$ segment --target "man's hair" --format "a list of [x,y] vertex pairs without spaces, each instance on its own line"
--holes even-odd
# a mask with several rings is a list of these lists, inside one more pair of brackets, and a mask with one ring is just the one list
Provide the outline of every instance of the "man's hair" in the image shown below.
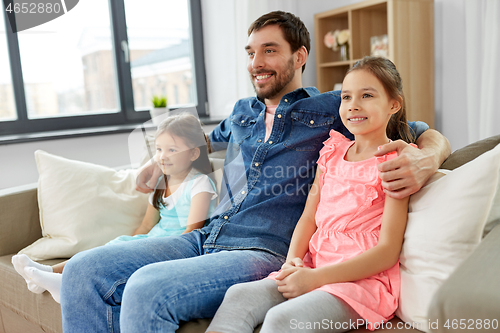
[[[248,32],[249,37],[253,31],[257,31],[264,27],[271,25],[278,25],[282,31],[285,39],[290,45],[292,53],[294,53],[304,45],[309,55],[310,49],[310,36],[306,27],[300,18],[291,13],[280,11],[274,11],[263,15],[253,22],[250,26]],[[305,69],[305,63],[302,68],[302,73]]]

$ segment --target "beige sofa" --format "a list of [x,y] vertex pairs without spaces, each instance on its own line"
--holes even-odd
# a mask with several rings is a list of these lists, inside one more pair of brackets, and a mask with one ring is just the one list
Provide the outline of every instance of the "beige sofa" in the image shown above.
[[[36,184],[0,191],[0,333],[62,332],[60,307],[47,292],[40,295],[34,294],[27,290],[25,280],[17,274],[11,264],[11,257],[20,250],[41,237],[41,230],[39,221]],[[500,275],[500,227],[496,226],[473,253],[452,275],[434,296],[430,312],[430,319],[434,321],[438,319],[443,322],[447,319],[465,319],[500,318],[500,285],[497,280]],[[442,168],[451,170],[471,160],[500,143],[500,135],[470,145],[455,152],[443,163]],[[205,319],[182,324],[178,332],[204,332],[209,321]],[[51,260],[43,263],[50,264],[58,262],[58,260]],[[397,317],[392,322],[400,321]],[[446,330],[442,326],[440,332]],[[382,328],[376,332],[383,332]]]

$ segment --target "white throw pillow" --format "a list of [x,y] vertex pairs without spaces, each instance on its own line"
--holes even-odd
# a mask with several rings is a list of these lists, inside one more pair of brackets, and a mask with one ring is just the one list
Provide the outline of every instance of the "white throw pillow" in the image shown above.
[[491,230],[496,219],[500,218],[500,193],[499,189],[500,153],[500,144],[498,146],[453,171],[442,171],[449,174],[424,187],[410,198],[408,221],[402,252],[400,258],[401,285],[400,304],[396,313],[399,318],[421,330],[429,332],[428,309],[432,298],[437,290],[450,275],[469,255],[478,245],[487,231]]
[[60,157],[38,150],[35,155],[39,175],[38,188],[38,200],[41,226],[43,237],[24,249],[20,251],[35,260],[40,260],[56,258],[68,258],[81,251],[102,245],[120,235],[131,235],[141,222],[148,204],[148,195],[135,191],[135,181],[136,171],[131,169],[118,171],[110,168]]

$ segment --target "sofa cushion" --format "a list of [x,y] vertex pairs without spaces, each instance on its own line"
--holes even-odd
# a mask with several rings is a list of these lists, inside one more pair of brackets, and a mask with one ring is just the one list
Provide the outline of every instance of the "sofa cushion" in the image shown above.
[[427,314],[430,302],[437,289],[477,246],[487,231],[491,230],[500,218],[499,174],[500,170],[500,145],[453,171],[445,171],[446,175],[424,187],[410,198],[408,221],[402,252],[400,257],[401,267],[401,288],[400,305],[396,313],[404,321],[412,323],[421,323],[423,331],[429,331]]
[[102,245],[118,236],[132,234],[141,222],[148,204],[147,195],[136,191],[135,186],[136,170],[123,170],[117,171],[113,169],[88,163],[66,159],[39,150],[34,153],[39,173],[38,192],[38,203],[40,211],[40,223],[42,230],[42,238],[20,251],[35,260],[41,260],[55,258],[68,258],[81,251]]

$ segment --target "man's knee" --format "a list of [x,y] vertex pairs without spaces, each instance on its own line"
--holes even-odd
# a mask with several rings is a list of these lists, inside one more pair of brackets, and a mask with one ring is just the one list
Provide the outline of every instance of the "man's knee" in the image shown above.
[[65,265],[63,269],[63,280],[73,281],[73,277],[79,277],[86,276],[90,277],[95,276],[95,266],[91,264],[94,261],[89,257],[92,257],[92,253],[89,251],[85,251],[78,253],[71,258]]

